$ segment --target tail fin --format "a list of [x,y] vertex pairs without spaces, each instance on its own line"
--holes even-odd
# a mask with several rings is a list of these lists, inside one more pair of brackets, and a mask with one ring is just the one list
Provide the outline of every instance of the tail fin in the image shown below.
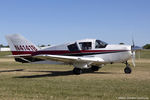
[[18,34],[10,34],[12,35],[7,35],[6,38],[9,46],[11,50],[13,55],[29,54],[30,54],[37,51],[38,50],[40,49],[35,45],[29,41],[27,40],[22,36]]

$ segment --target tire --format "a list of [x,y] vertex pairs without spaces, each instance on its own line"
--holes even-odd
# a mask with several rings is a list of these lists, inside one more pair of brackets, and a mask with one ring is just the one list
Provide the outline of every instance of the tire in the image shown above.
[[129,67],[126,67],[124,70],[124,71],[126,74],[130,74],[132,71],[133,70]]
[[73,71],[74,74],[79,75],[82,73],[82,69],[78,68],[74,68]]
[[91,69],[93,71],[98,71],[100,67],[96,66],[92,66]]

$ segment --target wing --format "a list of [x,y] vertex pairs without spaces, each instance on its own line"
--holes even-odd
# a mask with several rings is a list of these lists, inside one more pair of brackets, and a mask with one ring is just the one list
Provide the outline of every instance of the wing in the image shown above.
[[83,63],[98,64],[102,64],[106,63],[102,58],[98,57],[92,57],[88,56],[84,57],[76,56],[70,56],[56,55],[41,55],[31,56],[31,54],[25,54],[21,55],[10,55],[6,57],[12,57],[19,58],[26,61],[30,63],[31,62],[33,61],[28,61],[30,60],[26,59],[26,57],[30,57],[28,58],[32,57],[32,59],[36,58],[44,60],[48,60],[53,61],[61,62],[69,64],[72,64],[78,62],[79,63]]
[[89,62],[93,63],[102,64],[104,63],[104,60],[102,58],[96,57],[84,57],[70,56],[55,55],[37,55],[32,57],[39,58],[44,60],[48,60],[62,62],[71,64],[75,62]]

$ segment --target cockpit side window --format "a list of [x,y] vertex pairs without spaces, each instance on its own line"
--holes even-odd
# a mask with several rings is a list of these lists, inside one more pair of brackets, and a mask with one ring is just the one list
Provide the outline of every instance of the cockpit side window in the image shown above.
[[92,48],[92,43],[90,42],[81,42],[79,43],[81,50],[91,50]]
[[95,48],[105,48],[107,45],[108,44],[100,40],[96,40],[95,43]]
[[68,47],[69,51],[74,52],[75,51],[79,51],[77,44],[78,43],[76,43],[68,45]]

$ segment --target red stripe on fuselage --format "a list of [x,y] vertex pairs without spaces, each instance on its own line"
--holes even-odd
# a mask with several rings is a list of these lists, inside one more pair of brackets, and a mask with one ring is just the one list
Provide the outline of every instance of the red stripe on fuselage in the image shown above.
[[12,54],[15,55],[29,54],[32,54],[33,56],[43,54],[59,55],[75,54],[76,54],[79,53],[77,54],[84,53],[100,53],[111,52],[115,52],[119,51],[117,52],[125,51],[129,51],[127,50],[84,50],[71,52],[67,50],[55,50],[51,51],[35,51],[37,52],[31,51],[12,51]]
[[27,54],[32,54],[34,52],[32,51],[12,51],[13,56],[14,55],[18,55]]

